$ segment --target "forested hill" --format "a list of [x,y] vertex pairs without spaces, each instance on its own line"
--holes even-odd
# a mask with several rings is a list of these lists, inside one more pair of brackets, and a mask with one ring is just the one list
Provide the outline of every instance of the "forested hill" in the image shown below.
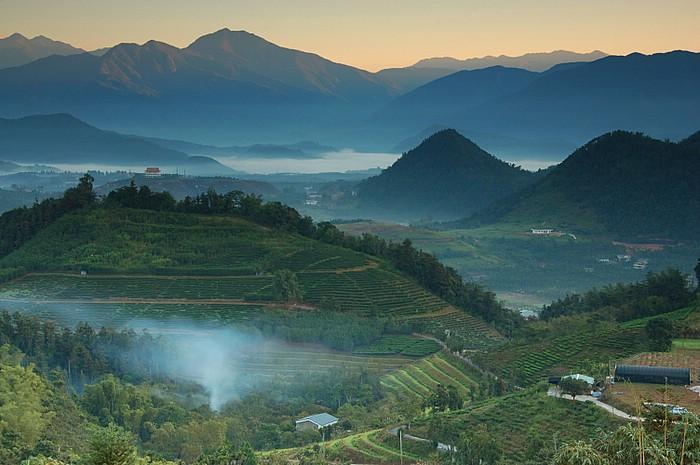
[[[499,328],[510,328],[521,319],[498,303],[494,294],[473,283],[465,283],[454,269],[444,266],[434,256],[415,249],[410,242],[392,243],[371,235],[360,237],[346,236],[330,223],[315,223],[292,208],[277,202],[263,203],[259,197],[236,191],[226,194],[208,193],[176,202],[169,193],[151,192],[148,187],[124,186],[102,199],[95,198],[90,177],[86,175],[77,187],[67,191],[63,198],[45,201],[33,207],[13,210],[0,216],[0,280],[12,279],[28,272],[77,272],[180,276],[198,275],[240,278],[228,299],[280,302],[271,292],[273,275],[281,271],[297,272],[304,302],[323,307],[388,318],[401,317],[458,308]],[[485,333],[494,332],[480,322]]]
[[700,151],[700,131],[698,131],[693,134],[679,143],[683,147]]
[[377,210],[410,217],[429,216],[435,219],[457,218],[475,212],[492,202],[528,185],[536,179],[536,175],[506,163],[489,154],[453,129],[448,129],[436,133],[425,140],[416,148],[406,153],[380,175],[368,179],[359,185],[360,198],[363,206]]
[[609,235],[623,239],[696,239],[700,226],[700,151],[688,144],[656,140],[639,133],[617,131],[598,137],[577,150],[538,182],[518,193],[499,202],[459,224],[470,225],[499,222],[514,223],[527,227],[549,226],[572,232],[590,232]]

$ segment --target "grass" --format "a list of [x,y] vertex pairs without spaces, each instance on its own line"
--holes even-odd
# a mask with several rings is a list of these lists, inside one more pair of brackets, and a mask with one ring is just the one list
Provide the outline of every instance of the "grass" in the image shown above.
[[672,344],[673,350],[700,350],[700,339],[674,339]]

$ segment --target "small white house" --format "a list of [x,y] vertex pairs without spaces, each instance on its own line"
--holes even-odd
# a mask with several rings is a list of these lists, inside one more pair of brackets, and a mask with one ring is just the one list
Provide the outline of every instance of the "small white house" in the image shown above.
[[532,228],[534,229],[530,229],[530,233],[534,235],[551,235],[554,231],[554,229],[550,228]]
[[318,430],[337,424],[339,420],[338,418],[334,416],[327,413],[322,413],[318,414],[312,415],[296,420],[296,431],[302,431],[312,429],[316,429]]

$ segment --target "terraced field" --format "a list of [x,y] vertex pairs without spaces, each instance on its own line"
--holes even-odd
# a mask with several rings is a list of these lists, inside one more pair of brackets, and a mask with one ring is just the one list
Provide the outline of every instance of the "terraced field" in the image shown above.
[[[182,316],[198,319],[210,317],[220,321],[234,322],[238,316],[246,317],[238,306],[257,306],[257,311],[272,304],[272,275],[232,276],[178,276],[91,274],[86,276],[64,273],[32,273],[0,285],[0,308],[36,308],[40,304],[46,305],[45,313],[54,312],[56,306],[64,305],[71,312],[98,315],[116,313],[114,317],[133,315],[153,317]],[[422,331],[448,331],[462,338],[470,348],[486,348],[502,343],[502,338],[483,321],[452,308],[445,302],[404,277],[388,270],[361,267],[360,269],[301,272],[297,274],[305,301],[312,305],[331,303],[339,310],[369,316],[408,318]],[[90,307],[90,312],[84,311],[85,305]],[[426,355],[423,351],[412,355]]]
[[429,339],[422,339],[410,336],[402,335],[391,335],[384,336],[373,342],[367,346],[359,348],[354,351],[355,354],[370,355],[388,355],[399,354],[411,357],[424,357],[439,351],[442,347],[436,341]]
[[[357,434],[338,439],[328,446],[334,454],[349,459],[354,463],[369,463],[394,464],[401,463],[402,460],[400,448],[396,445],[387,437],[388,433],[381,430],[375,430]],[[427,455],[423,450],[414,448],[407,440],[404,444],[403,463],[414,463],[425,459]]]
[[388,357],[355,355],[328,350],[322,347],[312,345],[290,344],[270,344],[262,347],[257,346],[255,351],[237,359],[234,366],[249,377],[267,377],[296,376],[313,373],[321,373],[335,370],[358,369],[363,368],[372,371],[388,373],[412,363],[411,359],[407,357],[396,356]]
[[422,327],[426,331],[434,333],[446,333],[453,337],[457,337],[463,341],[466,349],[475,350],[481,350],[492,349],[501,345],[505,342],[504,338],[493,328],[483,321],[453,307],[447,307],[437,312],[415,316],[408,316],[409,319]]
[[48,274],[29,274],[0,287],[0,298],[41,300],[96,300],[159,299],[176,300],[180,299],[197,300],[212,300],[216,299],[243,300],[247,298],[272,299],[271,290],[272,280],[271,276],[187,277],[100,275],[80,276],[76,275],[46,273]]
[[388,390],[404,396],[415,397],[422,399],[427,397],[435,390],[437,385],[454,386],[464,398],[468,398],[471,390],[478,384],[459,363],[451,361],[445,354],[439,353],[388,373],[382,377],[381,384]]
[[[520,392],[475,403],[462,410],[438,414],[430,420],[416,420],[412,430],[413,434],[449,444],[456,444],[461,433],[485,425],[489,433],[498,438],[504,450],[504,459],[513,464],[531,463],[544,463],[537,458],[541,450],[554,448],[555,441],[559,444],[575,439],[590,438],[595,436],[597,427],[608,431],[619,424],[619,420],[607,412],[589,403],[564,401],[546,396],[545,392],[531,389]],[[440,425],[433,437],[430,432],[429,421]]]
[[512,378],[522,385],[529,385],[546,379],[548,375],[563,374],[570,368],[583,360],[591,360],[606,362],[643,351],[647,344],[642,329],[635,327],[630,328],[610,327],[603,330],[595,332],[573,334],[544,341],[540,343],[524,344],[517,346],[508,346],[490,353],[477,356],[477,360],[482,364],[501,373],[505,378]]
[[413,282],[398,274],[387,270],[370,268],[359,271],[353,270],[344,272],[340,270],[325,274],[318,273],[302,272],[297,274],[306,300],[313,302],[331,301],[342,310],[352,311],[362,314],[369,315],[373,314],[399,317],[435,311],[449,306],[446,302],[428,292]]
[[[236,217],[118,209],[96,209],[88,212],[67,214],[43,230],[17,250],[0,259],[0,276],[3,269],[34,271],[0,286],[0,307],[40,304],[63,306],[70,312],[80,311],[86,303],[101,320],[105,314],[148,313],[166,317],[168,310],[195,318],[211,315],[218,320],[232,321],[243,314],[235,306],[256,305],[260,308],[281,305],[272,301],[273,271],[287,268],[295,273],[300,284],[304,305],[335,309],[362,316],[411,320],[417,331],[449,333],[464,340],[469,348],[484,349],[502,343],[500,336],[482,321],[454,308],[378,258],[290,233],[261,226]],[[133,304],[141,307],[118,307],[114,310],[117,304]],[[189,309],[178,308],[179,304],[190,305]]]

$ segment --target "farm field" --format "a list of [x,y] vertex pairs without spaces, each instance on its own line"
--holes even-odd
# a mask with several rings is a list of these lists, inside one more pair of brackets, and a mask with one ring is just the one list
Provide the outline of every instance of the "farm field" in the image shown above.
[[439,351],[441,348],[440,344],[430,339],[424,339],[403,335],[389,335],[383,336],[369,345],[354,350],[354,354],[369,355],[388,355],[399,354],[411,357],[424,357]]
[[461,432],[471,430],[485,425],[489,434],[508,439],[501,442],[504,449],[504,459],[509,463],[518,464],[527,463],[544,463],[539,458],[541,453],[555,448],[555,441],[559,444],[574,439],[591,438],[595,436],[598,428],[609,430],[620,424],[619,419],[591,404],[579,402],[563,402],[559,399],[549,397],[540,388],[531,388],[514,394],[492,398],[472,404],[461,410],[438,414],[414,422],[412,434],[449,444],[455,444]]
[[602,330],[585,333],[578,333],[557,337],[537,343],[507,346],[492,352],[478,356],[477,360],[489,368],[499,371],[505,378],[512,378],[523,385],[529,385],[545,380],[550,375],[562,375],[584,360],[591,360],[599,362],[607,362],[640,352],[646,349],[647,343],[641,328],[623,328],[612,326]]
[[[431,229],[379,221],[359,221],[337,225],[345,233],[357,235],[367,232],[395,241],[410,239],[415,246],[434,254],[444,263],[454,268],[466,279],[482,283],[492,290],[512,308],[531,312],[542,304],[563,297],[568,293],[580,292],[618,282],[631,282],[643,279],[645,273],[632,268],[632,262],[619,263],[615,261],[603,264],[597,260],[628,253],[623,245],[613,243],[609,238],[593,236],[589,234],[576,234],[576,241],[569,236],[557,237],[534,237],[526,233],[533,226],[526,221],[517,224],[504,222],[470,229]],[[633,257],[650,259],[649,270],[660,271],[672,266],[690,274],[700,250],[697,244],[686,244],[655,251],[631,251]]]
[[368,356],[356,355],[329,350],[321,346],[308,344],[285,344],[269,343],[259,345],[234,361],[236,370],[251,377],[293,377],[313,373],[323,373],[335,370],[358,369],[365,369],[378,372],[390,372],[415,362],[411,358],[399,356]]
[[[245,321],[251,312],[258,313],[264,307],[284,308],[284,304],[272,302],[272,277],[268,275],[236,276],[186,276],[90,274],[86,276],[63,273],[32,273],[0,285],[0,308],[25,310],[29,309],[43,316],[66,320],[93,321],[97,324],[120,323],[134,316],[153,318],[184,317],[200,320],[209,319],[219,322]],[[431,332],[448,330],[464,340],[469,348],[485,348],[500,344],[503,338],[484,322],[452,307],[406,278],[392,271],[371,268],[357,270],[329,272],[297,272],[305,303],[312,305],[331,305],[339,311],[346,311],[366,316],[409,318],[422,330]],[[425,350],[420,350],[413,355],[426,355]]]
[[[395,444],[388,432],[380,430],[374,430],[345,437],[334,442],[330,447],[333,454],[350,460],[354,463],[368,463],[395,464],[402,463],[399,445]],[[411,441],[404,441],[403,463],[412,463],[424,460],[429,455],[425,448],[416,447]]]
[[640,402],[668,403],[684,407],[700,416],[700,395],[687,389],[683,386],[669,385],[666,392],[664,385],[654,384],[632,383],[617,383],[608,390],[604,397],[604,401],[626,412],[635,414]]
[[428,397],[436,388],[439,383],[445,386],[454,386],[464,399],[469,399],[471,390],[478,386],[475,375],[471,374],[458,362],[451,359],[443,353],[439,353],[402,367],[383,376],[380,383],[388,390],[400,395],[422,399]]

